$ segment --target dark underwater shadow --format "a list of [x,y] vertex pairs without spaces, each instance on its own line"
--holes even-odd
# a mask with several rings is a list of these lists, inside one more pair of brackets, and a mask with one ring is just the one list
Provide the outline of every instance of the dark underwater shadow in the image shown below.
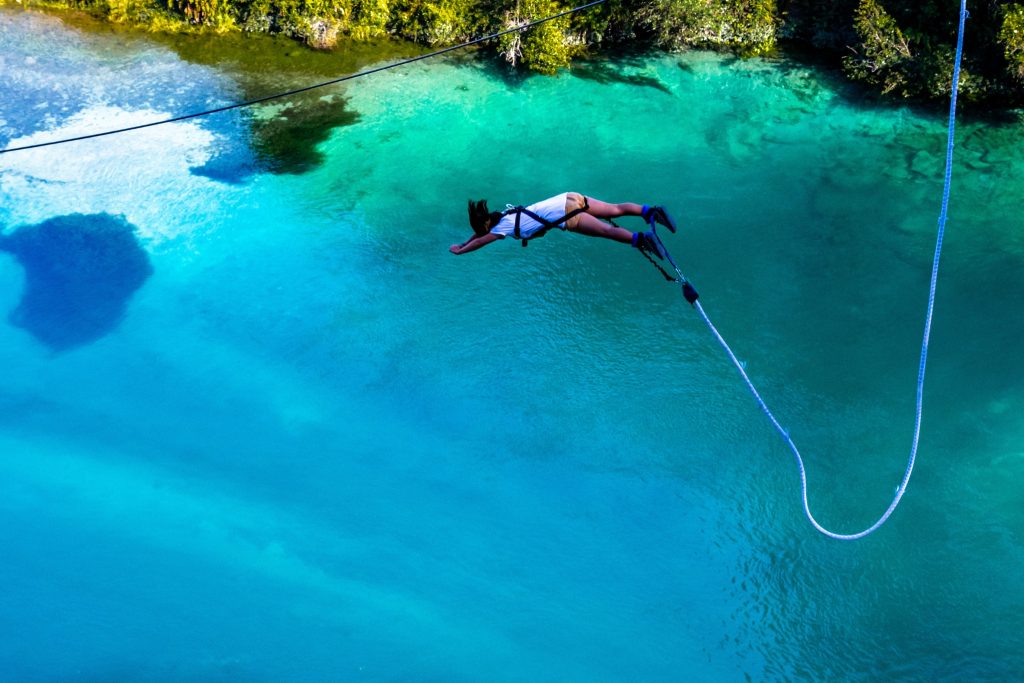
[[10,252],[25,269],[25,288],[20,302],[8,317],[10,323],[27,331],[52,350],[60,352],[91,343],[113,331],[124,317],[128,302],[135,291],[140,288],[153,272],[148,256],[138,243],[134,227],[121,218],[105,214],[72,214],[52,218],[36,225],[22,227],[8,235],[0,237],[0,251]]
[[[545,76],[523,69],[516,68],[504,60],[497,52],[495,46],[490,43],[484,43],[479,46],[465,50],[451,53],[443,57],[447,64],[462,68],[478,69],[488,77],[501,82],[507,89],[516,90],[522,88],[531,78],[545,78]],[[466,86],[457,86],[462,90],[467,90]]]
[[289,106],[270,119],[253,121],[253,149],[258,163],[268,172],[278,174],[298,174],[308,172],[323,163],[324,156],[317,147],[329,138],[335,128],[352,125],[359,121],[360,115],[355,111],[347,108],[345,99],[340,96],[307,93],[290,99]]
[[587,62],[574,67],[571,71],[571,75],[577,78],[602,84],[622,84],[655,89],[670,95],[672,91],[659,78],[633,73],[625,73],[616,65],[606,62]]
[[359,121],[360,115],[346,106],[346,100],[339,95],[327,95],[313,91],[271,103],[272,109],[266,105],[255,108],[246,114],[244,120],[247,125],[233,126],[231,130],[222,131],[221,146],[205,164],[190,169],[191,173],[229,184],[241,184],[257,173],[286,174],[302,174],[315,169],[324,162],[325,156],[317,147],[329,138],[335,128],[351,125]]
[[665,52],[653,49],[649,44],[642,42],[635,46],[621,45],[605,48],[599,56],[588,57],[575,62],[568,73],[574,77],[602,84],[623,84],[654,89],[672,95],[672,90],[658,78],[640,73],[630,73],[623,68],[643,69],[649,65],[652,59],[666,54]]

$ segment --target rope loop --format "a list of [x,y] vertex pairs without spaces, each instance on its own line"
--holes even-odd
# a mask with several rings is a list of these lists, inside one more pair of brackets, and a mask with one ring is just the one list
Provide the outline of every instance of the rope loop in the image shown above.
[[899,504],[908,486],[915,462],[918,449],[923,408],[923,390],[939,265],[946,222],[951,181],[955,128],[955,113],[963,46],[964,23],[967,17],[966,0],[962,0],[953,75],[948,130],[944,184],[935,250],[932,267],[925,324],[923,334],[917,383],[915,424],[912,445],[906,469],[901,481],[896,488],[893,500],[878,520],[864,530],[855,533],[845,534],[833,532],[821,525],[812,514],[808,503],[806,471],[800,452],[790,436],[788,429],[783,428],[763,399],[748,376],[745,363],[740,361],[710,319],[699,301],[692,302],[711,332],[725,351],[741,376],[760,407],[792,452],[799,470],[803,508],[807,518],[816,530],[831,538],[839,540],[856,540],[871,534],[886,522]]

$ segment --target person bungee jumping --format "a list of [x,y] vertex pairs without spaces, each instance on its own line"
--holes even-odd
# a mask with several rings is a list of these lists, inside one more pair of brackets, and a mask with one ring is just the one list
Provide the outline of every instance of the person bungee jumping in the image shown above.
[[528,206],[510,206],[503,212],[489,212],[486,200],[468,201],[469,221],[474,233],[466,242],[452,245],[448,251],[457,255],[467,253],[509,236],[519,239],[525,247],[529,240],[542,236],[550,229],[555,228],[630,244],[640,250],[664,259],[665,255],[653,231],[634,233],[610,223],[611,219],[626,216],[639,216],[650,223],[659,223],[675,233],[675,224],[663,207],[626,203],[612,204],[573,192],[566,192]]

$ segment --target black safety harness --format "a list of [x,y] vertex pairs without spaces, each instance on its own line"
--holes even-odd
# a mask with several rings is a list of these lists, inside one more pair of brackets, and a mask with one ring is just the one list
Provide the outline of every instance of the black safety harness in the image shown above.
[[[523,206],[512,207],[503,212],[502,216],[515,214],[514,230],[513,234],[514,238],[521,241],[523,247],[528,246],[528,240],[542,237],[549,229],[556,228],[567,230],[565,223],[572,218],[587,211],[590,204],[584,195],[583,200],[583,206],[570,211],[554,222],[544,218]],[[529,237],[522,237],[520,227],[520,220],[523,213],[543,226]]]

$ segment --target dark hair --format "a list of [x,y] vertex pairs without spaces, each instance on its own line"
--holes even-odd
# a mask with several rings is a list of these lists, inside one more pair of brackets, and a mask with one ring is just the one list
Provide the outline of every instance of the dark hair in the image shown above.
[[472,200],[468,200],[468,207],[469,221],[472,228],[476,234],[480,235],[484,234],[488,227],[492,227],[501,219],[502,215],[500,212],[489,212],[486,200],[482,199],[475,202]]

